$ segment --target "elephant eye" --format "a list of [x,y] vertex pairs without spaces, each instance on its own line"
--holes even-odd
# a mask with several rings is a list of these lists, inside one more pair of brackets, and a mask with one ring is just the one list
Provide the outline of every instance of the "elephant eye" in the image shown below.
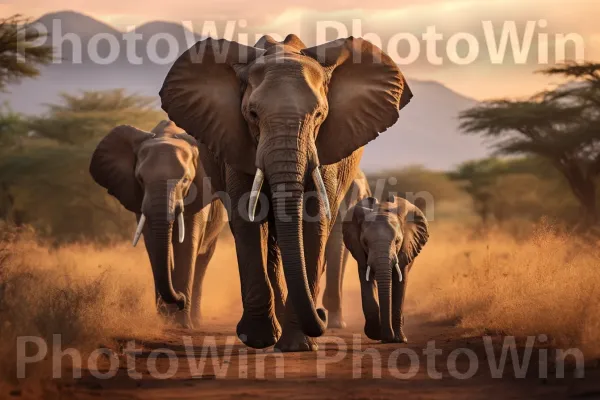
[[250,110],[249,113],[250,118],[254,121],[257,121],[259,117],[258,118],[258,114],[254,110]]
[[323,114],[322,112],[318,111],[315,115],[315,117],[314,115],[315,120],[320,120],[322,118]]

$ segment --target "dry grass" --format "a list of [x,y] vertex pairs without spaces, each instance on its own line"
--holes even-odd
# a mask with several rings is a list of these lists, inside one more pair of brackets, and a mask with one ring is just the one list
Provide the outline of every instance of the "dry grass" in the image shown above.
[[[51,346],[53,334],[61,334],[62,348],[75,347],[85,354],[101,345],[114,346],[114,338],[133,337],[141,339],[160,335],[164,327],[169,324],[155,313],[155,300],[152,274],[146,252],[142,242],[134,249],[127,243],[106,248],[99,248],[89,244],[74,244],[58,248],[43,246],[36,242],[33,232],[9,230],[0,226],[0,377],[15,377],[16,355],[16,336],[41,336]],[[218,319],[225,322],[237,321],[241,313],[240,288],[234,247],[230,237],[221,239],[205,278],[202,307],[203,317],[206,321]]]
[[147,274],[141,273],[140,256],[126,247],[118,247],[110,251],[103,251],[87,245],[74,245],[57,249],[51,249],[38,245],[26,235],[3,240],[0,249],[0,320],[2,325],[0,339],[0,376],[14,377],[16,364],[16,336],[41,336],[51,348],[53,334],[61,334],[62,348],[75,347],[85,353],[101,345],[110,345],[115,336],[145,336],[157,333],[161,322],[153,311],[154,298]]
[[[519,241],[498,231],[475,239],[468,232],[435,223],[432,229],[431,239],[418,259],[411,274],[407,299],[410,312],[428,315],[431,319],[457,319],[463,327],[516,335],[547,334],[559,345],[575,345],[595,356],[600,355],[600,248],[541,225],[529,239]],[[74,245],[53,249],[37,244],[30,234],[0,240],[0,376],[14,376],[16,351],[15,336],[26,335],[42,336],[49,344],[54,333],[62,333],[62,348],[75,347],[85,352],[102,345],[110,345],[115,337],[151,337],[161,333],[165,323],[155,314],[152,278],[144,246],[133,249],[127,244],[101,249],[90,245]],[[234,248],[230,238],[224,237],[220,242],[205,279],[203,303],[204,321],[218,320],[234,326],[241,313],[240,289]],[[347,321],[362,324],[358,278],[355,265],[352,260],[348,265],[344,288],[344,301]]]
[[469,238],[467,233],[451,227],[435,227],[429,244],[418,258],[411,276],[408,298],[412,312],[425,314],[437,319],[451,319],[460,321],[461,326],[482,331],[493,331],[513,335],[527,335],[546,334],[558,345],[578,346],[589,355],[600,356],[600,260],[600,247],[560,232],[545,224],[541,224],[528,239],[516,239],[500,232],[493,232],[477,239]]

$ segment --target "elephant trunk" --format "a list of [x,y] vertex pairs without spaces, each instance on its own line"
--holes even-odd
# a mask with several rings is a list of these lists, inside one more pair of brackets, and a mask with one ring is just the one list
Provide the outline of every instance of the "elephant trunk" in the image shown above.
[[375,270],[375,278],[377,285],[379,305],[380,333],[380,340],[385,341],[393,341],[395,336],[392,324],[392,278],[393,258],[390,254],[388,245],[384,245],[386,249],[380,252],[376,252],[375,256],[369,259]]
[[309,283],[304,253],[303,222],[303,205],[304,185],[307,174],[308,163],[306,156],[306,147],[299,143],[298,132],[286,135],[280,135],[277,141],[279,145],[266,154],[264,159],[266,174],[271,188],[273,208],[278,242],[281,252],[284,274],[288,291],[288,297],[298,318],[302,332],[306,335],[312,337],[319,337],[326,331],[326,315],[324,310],[315,308],[315,304]]
[[364,332],[369,339],[376,340],[381,340],[381,328],[379,306],[377,302],[374,281],[370,276],[368,281],[364,278],[367,278],[361,274],[360,276],[361,294],[362,306],[365,319],[365,323]]
[[147,215],[152,245],[147,248],[150,256],[154,280],[157,290],[164,302],[168,304],[176,304],[181,311],[186,307],[186,299],[184,294],[175,291],[172,280],[173,254],[172,241],[172,237],[176,204],[172,190],[170,191],[166,183],[152,187],[149,200],[151,204],[148,209]]
[[404,342],[406,339],[403,332],[403,307],[406,290],[407,280],[407,272],[408,268],[404,268],[403,270],[394,268],[392,280],[392,324],[396,339]]

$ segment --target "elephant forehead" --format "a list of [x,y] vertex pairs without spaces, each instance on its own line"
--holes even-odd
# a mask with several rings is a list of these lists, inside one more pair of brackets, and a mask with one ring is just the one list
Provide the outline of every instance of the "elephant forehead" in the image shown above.
[[153,128],[151,132],[157,134],[168,134],[172,135],[177,134],[185,134],[185,131],[177,126],[173,121],[167,120],[162,120]]
[[149,140],[143,143],[138,154],[138,158],[142,160],[152,159],[156,162],[162,162],[170,160],[175,161],[181,164],[185,164],[189,162],[193,159],[193,148],[185,141],[170,137],[160,137],[155,139]]
[[390,223],[376,222],[367,222],[363,223],[361,235],[363,241],[367,246],[380,245],[380,244],[389,245],[393,242],[397,235],[397,230],[392,227]]
[[268,55],[257,60],[250,69],[250,74],[251,78],[257,78],[261,80],[267,76],[271,77],[286,76],[295,74],[304,78],[315,84],[321,84],[325,81],[326,75],[322,66],[312,58],[300,54],[290,53],[279,53]]
[[365,218],[365,221],[362,228],[366,231],[369,230],[369,231],[378,232],[386,236],[390,235],[395,235],[396,231],[400,228],[400,225],[396,215],[390,212],[374,212]]

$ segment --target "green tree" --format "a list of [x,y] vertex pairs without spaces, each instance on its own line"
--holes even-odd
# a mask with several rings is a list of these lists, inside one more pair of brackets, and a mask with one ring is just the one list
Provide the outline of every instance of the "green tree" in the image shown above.
[[471,196],[473,207],[485,227],[494,222],[501,225],[510,220],[519,220],[538,221],[543,217],[551,216],[554,221],[572,223],[577,221],[577,201],[570,191],[565,179],[546,159],[535,156],[528,156],[519,158],[492,158],[465,162],[448,174],[450,178],[458,182],[463,189]]
[[24,116],[19,113],[13,111],[7,103],[5,103],[0,105],[0,152],[6,151],[14,146],[19,140],[27,135],[29,127],[27,121]]
[[583,226],[590,227],[598,222],[597,192],[597,179],[600,172],[600,95],[600,64],[586,63],[582,64],[570,64],[542,71],[547,74],[560,74],[570,79],[569,84],[534,96],[525,101],[505,100],[487,101],[460,114],[462,130],[469,134],[479,134],[493,139],[497,153],[506,155],[529,154],[545,158],[567,181],[571,190],[581,205]]
[[[83,240],[107,241],[117,238],[129,237],[134,221],[133,216],[91,179],[88,170],[91,154],[97,142],[116,125],[129,124],[150,130],[165,115],[153,107],[153,99],[135,95],[130,95],[120,90],[85,92],[75,95],[62,95],[60,103],[49,105],[46,116],[25,120],[12,114],[5,118],[0,117],[0,128],[6,125],[7,137],[14,136],[18,129],[32,130],[37,134],[23,140],[21,146],[13,146],[0,157],[0,217],[16,225],[32,225],[39,234],[58,243]],[[2,125],[3,119],[10,122]],[[21,124],[24,120],[25,128]]]
[[502,160],[495,158],[464,162],[457,169],[448,174],[452,179],[461,182],[461,186],[471,197],[475,211],[481,219],[484,226],[488,225],[492,210],[492,197],[491,188],[497,176],[503,168]]
[[105,91],[85,91],[76,95],[63,93],[58,104],[49,104],[47,114],[40,117],[32,118],[29,125],[31,129],[41,136],[66,144],[79,145],[97,141],[117,125],[124,124],[134,125],[144,129],[151,129],[165,114],[155,108],[155,98],[133,94],[127,94],[123,88]]
[[30,20],[18,14],[9,17],[0,19],[0,90],[3,90],[7,84],[19,82],[23,78],[29,78],[39,76],[39,66],[49,63],[52,59],[53,48],[46,46],[32,46],[31,42],[41,37],[38,31],[30,28]]
[[373,195],[380,199],[386,199],[392,194],[405,198],[415,203],[419,208],[428,213],[429,218],[449,216],[456,217],[458,212],[465,209],[464,204],[468,199],[457,183],[450,180],[446,173],[427,169],[422,166],[415,165],[397,169],[384,171],[379,173],[369,174],[368,179]]

